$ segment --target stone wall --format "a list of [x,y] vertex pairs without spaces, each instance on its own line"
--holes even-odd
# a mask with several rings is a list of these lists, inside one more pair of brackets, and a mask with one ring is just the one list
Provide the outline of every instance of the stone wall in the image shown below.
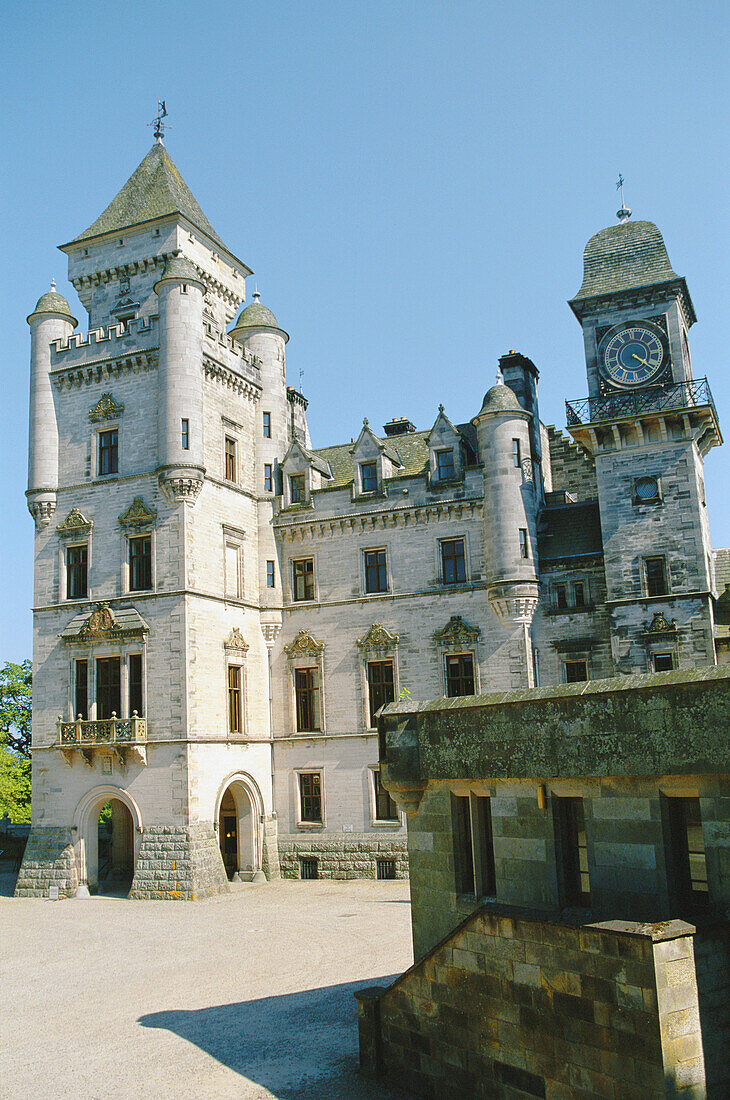
[[229,888],[217,837],[211,825],[203,823],[186,827],[152,826],[144,830],[140,845],[130,897],[137,899],[199,900],[204,897],[227,892]]
[[471,917],[386,990],[370,990],[357,993],[361,1066],[368,1074],[388,1077],[423,1098],[502,1097],[580,1098],[599,1097],[639,1100],[668,1096],[698,1098],[706,1096],[691,926],[678,921],[655,925],[615,922],[584,926],[544,919],[529,911],[489,905]]
[[395,861],[395,878],[408,878],[408,859],[405,836],[379,838],[370,834],[348,834],[338,837],[330,834],[313,836],[293,835],[279,836],[279,855],[282,878],[300,879],[300,858],[318,859],[318,878],[349,879],[377,877],[377,861],[382,859]]
[[574,495],[578,502],[598,498],[595,464],[592,458],[580,447],[553,425],[548,425],[547,429],[552,477],[552,491],[564,490]]
[[74,836],[70,828],[34,826],[31,830],[15,890],[15,897],[47,897],[49,887],[58,886],[60,897],[74,897],[79,884],[74,848]]

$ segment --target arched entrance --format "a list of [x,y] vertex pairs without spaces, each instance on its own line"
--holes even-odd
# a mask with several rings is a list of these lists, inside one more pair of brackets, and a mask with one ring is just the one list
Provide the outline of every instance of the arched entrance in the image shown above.
[[138,850],[139,836],[141,832],[141,816],[137,805],[128,793],[119,788],[109,785],[95,788],[84,796],[77,807],[74,822],[77,837],[76,854],[80,885],[88,887],[89,893],[108,892],[128,894],[131,887]]
[[241,879],[250,880],[261,871],[261,860],[263,843],[262,830],[263,802],[258,786],[252,778],[244,773],[236,773],[225,780],[219,793],[216,810],[216,818],[222,858],[229,880],[238,874]]

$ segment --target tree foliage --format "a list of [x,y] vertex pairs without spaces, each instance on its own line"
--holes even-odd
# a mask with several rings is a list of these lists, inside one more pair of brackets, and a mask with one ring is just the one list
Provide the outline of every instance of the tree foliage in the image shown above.
[[0,667],[0,744],[20,754],[28,760],[31,756],[31,711],[32,667],[31,660],[27,659],[20,664],[9,662]]
[[7,812],[12,822],[29,822],[31,818],[31,774],[30,761],[16,752],[0,746],[0,816]]

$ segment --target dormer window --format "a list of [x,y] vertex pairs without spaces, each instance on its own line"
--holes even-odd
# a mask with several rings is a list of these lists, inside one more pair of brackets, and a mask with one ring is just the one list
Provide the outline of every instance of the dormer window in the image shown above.
[[447,481],[454,480],[456,476],[453,448],[447,449],[436,451],[436,468],[437,480],[442,481]]
[[362,493],[376,492],[378,486],[377,467],[377,463],[373,461],[360,463],[361,481]]
[[290,489],[290,500],[292,504],[305,503],[306,498],[305,475],[301,473],[290,475],[289,481]]

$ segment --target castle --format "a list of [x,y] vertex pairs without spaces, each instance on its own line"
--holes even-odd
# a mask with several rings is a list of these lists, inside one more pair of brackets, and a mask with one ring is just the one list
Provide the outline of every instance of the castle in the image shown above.
[[52,288],[30,313],[31,345],[28,507],[35,520],[33,822],[17,894],[93,892],[100,878],[97,823],[102,806],[112,804],[112,870],[131,879],[131,897],[195,898],[228,889],[228,878],[406,876],[407,860],[403,817],[380,781],[375,713],[393,699],[461,696],[716,664],[715,584],[702,474],[704,456],[722,438],[707,380],[693,378],[687,334],[696,317],[685,279],[674,273],[660,231],[621,208],[618,223],[595,234],[585,247],[583,284],[569,304],[584,332],[589,396],[567,404],[568,437],[540,422],[536,365],[514,350],[500,358],[500,378],[465,422],[455,423],[442,405],[427,431],[400,417],[376,432],[366,419],[353,442],[313,449],[302,395],[286,383],[286,333],[257,296],[240,313],[250,269],[220,240],[159,140],[95,223],[65,246],[70,280],[90,318],[88,335],[79,334],[68,302]]

